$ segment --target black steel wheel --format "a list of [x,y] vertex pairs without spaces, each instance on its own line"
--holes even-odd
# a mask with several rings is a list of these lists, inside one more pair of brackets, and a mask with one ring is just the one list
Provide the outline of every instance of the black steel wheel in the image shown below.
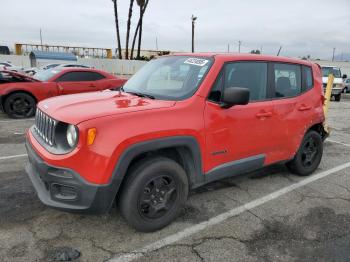
[[143,191],[139,195],[138,206],[138,210],[141,216],[147,219],[155,219],[159,218],[163,216],[173,208],[177,199],[178,199],[179,185],[175,183],[174,179],[167,175],[162,175],[151,179],[145,186]]
[[34,98],[30,95],[25,93],[15,93],[10,95],[5,99],[4,106],[5,113],[7,113],[9,117],[17,119],[28,118],[34,116],[36,108],[36,102]]
[[150,232],[158,230],[166,226],[174,220],[178,215],[188,196],[188,181],[187,176],[183,168],[176,162],[170,159],[163,157],[153,157],[139,162],[128,172],[126,180],[122,187],[118,201],[118,205],[122,215],[131,226],[140,231],[146,232]]
[[317,132],[312,130],[312,131],[307,132],[300,146],[298,151],[292,161],[287,163],[287,167],[294,173],[301,176],[306,176],[312,174],[316,170],[320,163],[322,158],[323,152],[323,141],[321,135]]

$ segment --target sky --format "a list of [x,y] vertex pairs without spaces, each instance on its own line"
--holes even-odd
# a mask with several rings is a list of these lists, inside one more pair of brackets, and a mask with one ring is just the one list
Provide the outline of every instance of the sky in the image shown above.
[[[291,1],[277,0],[178,0],[174,1],[166,0],[151,0],[145,15],[142,49],[156,49],[156,38],[159,50],[184,51],[191,51],[191,14],[197,16],[195,33],[196,51],[211,52],[227,52],[229,46],[232,52],[238,51],[238,41],[241,41],[241,52],[248,52],[254,49],[262,49],[264,54],[276,54],[282,45],[281,55],[297,57],[309,55],[314,58],[327,59],[332,57],[333,47],[338,58],[342,54],[350,59],[350,0],[295,0]],[[31,43],[40,43],[40,28],[42,29],[43,43],[48,44],[76,45],[92,47],[116,48],[116,35],[112,0],[1,0],[0,19],[0,45],[8,45],[13,48],[14,42]],[[125,45],[125,35],[129,0],[118,0],[120,23],[123,48]],[[132,25],[133,29],[137,23],[139,10],[135,4]]]

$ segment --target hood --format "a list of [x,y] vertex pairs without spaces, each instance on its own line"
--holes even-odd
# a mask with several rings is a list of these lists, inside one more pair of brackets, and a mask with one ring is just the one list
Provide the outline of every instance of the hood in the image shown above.
[[6,70],[1,70],[1,73],[4,73],[12,76],[18,78],[24,79],[28,81],[35,82],[42,82],[39,80],[24,74],[19,73],[14,71]]
[[126,93],[117,91],[105,91],[101,92],[95,92],[72,95],[67,95],[51,98],[43,101],[38,104],[38,108],[50,116],[57,120],[72,124],[77,124],[92,119],[111,115],[127,113],[139,111],[170,107],[174,106],[176,102],[172,101],[168,101],[154,100],[146,98],[143,98]]
[[[340,84],[343,83],[343,79],[341,78],[334,78],[334,82],[332,83],[336,84]],[[327,84],[328,82],[328,77],[322,77],[322,80],[324,84]]]

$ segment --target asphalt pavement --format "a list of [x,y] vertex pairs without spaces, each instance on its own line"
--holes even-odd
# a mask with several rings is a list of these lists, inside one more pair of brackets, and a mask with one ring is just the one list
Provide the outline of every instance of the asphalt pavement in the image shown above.
[[147,261],[350,261],[350,99],[344,99],[341,103],[331,102],[328,122],[333,132],[324,145],[324,156],[320,166],[314,175],[305,178],[293,175],[282,165],[272,166],[246,175],[209,184],[191,193],[188,201],[179,218],[169,226],[162,230],[154,233],[139,233],[128,226],[115,208],[109,214],[98,216],[88,216],[63,212],[46,207],[39,201],[29,180],[24,171],[24,167],[28,160],[25,155],[24,140],[24,131],[34,123],[34,119],[22,120],[12,120],[0,113],[0,261],[7,261]]

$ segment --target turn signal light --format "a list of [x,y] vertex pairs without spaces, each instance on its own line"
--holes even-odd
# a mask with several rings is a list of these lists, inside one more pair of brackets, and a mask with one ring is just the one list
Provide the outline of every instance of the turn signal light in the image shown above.
[[93,144],[97,133],[97,129],[95,128],[91,128],[88,130],[87,137],[87,145],[91,145]]

